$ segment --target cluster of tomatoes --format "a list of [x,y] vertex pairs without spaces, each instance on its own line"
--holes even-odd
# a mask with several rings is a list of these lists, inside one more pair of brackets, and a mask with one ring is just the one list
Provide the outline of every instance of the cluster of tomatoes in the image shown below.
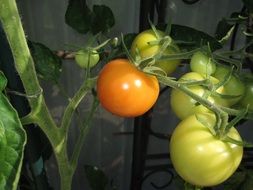
[[[202,187],[209,186],[213,186],[222,183],[232,175],[238,167],[241,161],[243,153],[243,147],[231,142],[226,141],[226,137],[233,139],[238,142],[242,140],[237,130],[232,126],[227,133],[225,137],[219,138],[209,129],[215,126],[216,122],[215,114],[209,108],[202,105],[194,98],[186,94],[179,89],[172,89],[170,99],[171,108],[175,114],[181,121],[172,134],[170,141],[170,154],[173,165],[178,174],[186,181],[194,185]],[[146,30],[137,35],[132,43],[130,54],[137,59],[118,58],[107,63],[102,69],[99,74],[97,82],[97,94],[101,104],[108,111],[116,115],[124,117],[134,117],[142,115],[150,109],[156,103],[160,90],[159,81],[155,75],[147,74],[141,69],[139,60],[150,60],[150,67],[159,68],[156,72],[160,75],[168,76],[175,71],[180,62],[179,59],[172,60],[158,59],[162,56],[175,54],[180,52],[180,50],[170,37],[166,36],[164,32],[157,30]],[[191,92],[207,100],[213,105],[230,108],[241,106],[246,107],[250,110],[253,110],[253,82],[244,83],[233,71],[231,67],[219,64],[206,51],[197,51],[190,57],[190,71],[182,75],[177,81],[179,85],[183,85]],[[86,52],[76,53],[76,60],[82,68],[90,67],[95,65],[99,58],[97,52]],[[90,58],[90,65],[87,65],[88,60],[81,60],[84,53],[91,55],[97,55]],[[163,46],[165,39],[168,43],[165,48]],[[85,58],[90,57],[86,55]]]

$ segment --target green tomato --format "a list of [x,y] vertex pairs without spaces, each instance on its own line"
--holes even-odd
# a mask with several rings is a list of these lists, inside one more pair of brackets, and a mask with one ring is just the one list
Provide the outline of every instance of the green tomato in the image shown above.
[[156,54],[157,54],[160,49],[161,45],[157,44],[158,45],[152,45],[148,43],[156,41],[165,36],[164,32],[157,30],[157,32],[159,36],[159,38],[157,38],[157,37],[153,31],[154,30],[148,29],[150,30],[146,30],[138,34],[133,41],[131,47],[131,54],[134,55],[136,54],[136,50],[137,48],[139,52],[141,57],[144,58],[150,57]]
[[253,111],[253,82],[247,82],[245,85],[245,92],[242,98],[239,102],[238,105],[244,107],[245,109],[248,105],[248,109],[251,111]]
[[75,60],[76,62],[80,67],[85,69],[89,67],[91,68],[95,66],[99,61],[100,57],[98,52],[95,50],[91,50],[89,53],[89,50],[85,50],[81,49],[82,50],[77,51],[75,55]]
[[[164,32],[157,30],[157,32],[159,36],[159,38],[157,38],[157,37],[153,31],[154,30],[149,29],[142,32],[137,35],[132,43],[131,48],[131,53],[134,57],[136,54],[136,49],[138,49],[141,58],[146,58],[151,57],[160,52],[161,46],[160,44],[152,45],[149,43],[156,41],[165,36]],[[181,60],[177,59],[173,60],[158,61],[153,65],[160,68],[168,75],[169,75],[175,71]],[[164,51],[163,55],[171,55],[179,52],[179,49],[177,45],[172,43],[170,47],[169,45],[165,51]]]
[[[181,61],[182,60],[176,59],[174,60],[170,60],[158,61],[153,65],[158,67],[160,68],[168,75],[172,74],[177,68]],[[165,56],[167,55],[171,55],[179,52],[179,49],[178,47],[174,45],[174,49],[170,47],[169,47],[165,50],[163,55]],[[178,50],[176,50],[177,48]]]
[[[213,186],[217,185],[223,182],[231,176],[235,172],[239,165],[242,159],[243,151],[243,147],[238,145],[223,141],[219,139],[212,134],[209,129],[197,120],[196,115],[191,115],[184,120],[180,122],[173,132],[170,141],[170,155],[172,163],[176,171],[183,179],[191,184],[202,187]],[[213,126],[215,122],[215,118],[213,114],[204,114],[200,116],[208,125]],[[241,137],[236,129],[232,127],[227,135],[232,138],[236,140],[241,141]]]
[[[209,109],[199,103],[191,97],[187,95],[183,92],[179,90],[175,89],[172,89],[170,98],[170,102],[171,108],[172,110],[179,119],[183,119],[193,114],[200,113],[211,112]],[[181,81],[191,81],[195,80],[196,81],[200,81],[206,79],[201,74],[194,72],[190,72],[185,74],[178,80]],[[194,85],[196,86],[190,86],[188,87],[190,91],[197,95],[201,97],[203,97],[207,91],[208,90],[203,87],[199,85]],[[216,102],[216,98],[211,96],[210,95],[207,99],[213,104],[217,104]],[[217,83],[218,80],[212,77],[210,77],[213,84]],[[222,93],[223,88],[221,86],[217,91],[218,93]]]
[[197,52],[192,55],[190,62],[190,67],[193,72],[195,72],[203,74],[208,76],[214,73],[216,69],[216,64],[212,61],[213,60],[202,52],[200,51]]
[[[222,95],[227,95],[236,96],[233,98],[234,97],[224,98],[216,98],[220,101],[226,101],[227,103],[227,107],[230,107],[238,102],[242,97],[245,91],[245,87],[244,83],[235,75],[233,73],[229,81],[223,86],[224,88]],[[230,71],[230,67],[219,65],[221,66],[217,66],[216,71],[213,75],[216,78],[220,81],[224,80],[224,78]]]

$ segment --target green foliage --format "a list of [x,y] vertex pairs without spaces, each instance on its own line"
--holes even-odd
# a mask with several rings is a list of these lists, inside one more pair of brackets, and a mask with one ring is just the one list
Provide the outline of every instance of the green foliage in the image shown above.
[[44,45],[40,43],[30,42],[29,45],[35,64],[36,71],[39,77],[44,80],[51,81],[57,81],[60,76],[62,70],[61,69],[61,59],[54,54],[49,48]]
[[92,13],[91,11],[86,4],[86,1],[84,0],[69,0],[68,8],[67,9],[65,15],[65,22],[74,29],[78,32],[82,34],[86,33],[90,30]]
[[[209,45],[212,50],[216,50],[222,48],[222,45],[213,37],[203,32],[187,26],[177,25],[173,24],[175,25],[172,25],[170,36],[176,41],[181,41],[186,43],[182,44],[184,45],[184,48],[191,49],[192,49],[209,44]],[[189,43],[188,47],[187,48],[187,43]],[[179,46],[181,45],[179,44],[178,44]]]
[[85,0],[69,0],[69,2],[67,10],[65,14],[65,22],[71,27],[78,32],[82,34],[85,34],[89,32],[89,31],[93,33],[91,34],[96,34],[100,32],[104,33],[108,31],[115,23],[114,15],[113,14],[110,8],[104,5],[94,5],[92,10],[88,7]]
[[0,75],[0,89],[1,91],[5,89],[3,88],[5,88],[7,84],[7,80],[5,76],[1,70]]
[[[23,155],[24,146],[26,142],[26,135],[23,129],[17,113],[3,93],[0,93],[0,116],[1,114],[0,121],[0,167],[0,189],[11,190],[15,190],[19,181],[21,165],[22,165]],[[6,84],[6,80],[1,71],[0,77],[1,91],[4,89],[5,85],[1,84]]]
[[106,188],[109,182],[109,180],[102,170],[98,169],[96,166],[86,165],[85,166],[85,170],[86,176],[89,182],[89,184],[92,189],[93,190],[106,190]]
[[114,17],[112,12],[111,9],[104,5],[94,5],[93,8],[93,14],[94,14],[92,22],[91,30],[93,34],[96,34],[100,32],[107,32],[115,23]]

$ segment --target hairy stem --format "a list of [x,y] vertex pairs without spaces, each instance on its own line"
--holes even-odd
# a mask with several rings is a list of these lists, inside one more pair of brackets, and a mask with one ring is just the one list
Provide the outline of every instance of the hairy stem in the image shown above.
[[209,109],[215,113],[217,119],[216,126],[214,128],[218,137],[222,137],[226,132],[226,127],[228,123],[228,114],[222,109],[206,99],[207,98],[203,98],[194,93],[185,85],[180,84],[180,82],[175,81],[167,77],[162,76],[158,75],[157,77],[160,83],[165,84],[163,85],[169,86],[175,89],[177,89],[183,92],[188,95],[195,100]]
[[31,110],[30,116],[25,120],[28,124],[30,122],[38,124],[48,138],[50,142],[53,147],[58,165],[59,171],[61,178],[61,190],[71,190],[71,183],[73,172],[71,172],[70,165],[68,160],[67,151],[67,144],[66,140],[65,135],[56,125],[49,111],[44,99],[43,93],[36,74],[33,60],[27,44],[26,39],[16,4],[15,0],[0,0],[0,18],[2,25],[7,37],[10,47],[12,51],[16,69],[22,81]]

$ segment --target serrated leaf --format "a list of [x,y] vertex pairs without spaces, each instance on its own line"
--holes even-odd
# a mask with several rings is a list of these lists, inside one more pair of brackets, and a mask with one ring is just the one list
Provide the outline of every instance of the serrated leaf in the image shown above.
[[[212,50],[213,51],[222,48],[222,44],[221,44],[213,37],[203,32],[190,27],[179,25],[177,25],[173,24],[171,30],[171,36],[173,40],[178,40],[186,42],[189,42],[189,45],[183,44],[185,45],[182,47],[185,48],[189,50],[194,49],[197,47],[200,47],[209,44]],[[194,45],[190,45],[194,42],[196,43]]]
[[0,91],[1,91],[5,88],[7,84],[7,80],[3,72],[1,70],[0,72]]
[[75,30],[80,33],[83,34],[87,33],[89,31],[92,24],[93,16],[94,16],[92,12],[89,8],[86,3],[86,0],[69,0],[68,6],[65,15],[65,23],[67,24]]
[[98,169],[96,166],[86,165],[84,166],[85,170],[86,176],[88,180],[90,186],[92,190],[105,190],[107,185],[108,185],[109,181],[109,180],[102,170]]
[[0,96],[0,167],[0,189],[9,190],[16,190],[20,175],[23,157],[24,146],[26,142],[26,135],[18,116],[17,112],[11,105],[6,97],[1,93]]
[[35,64],[36,71],[39,77],[44,80],[51,81],[57,81],[60,76],[62,70],[61,68],[62,64],[61,59],[54,54],[49,48],[44,45],[40,43],[30,42],[29,45]]
[[93,8],[93,13],[94,15],[91,26],[91,30],[93,34],[96,34],[100,32],[106,32],[115,25],[115,21],[113,13],[110,8],[104,5],[94,5]]

